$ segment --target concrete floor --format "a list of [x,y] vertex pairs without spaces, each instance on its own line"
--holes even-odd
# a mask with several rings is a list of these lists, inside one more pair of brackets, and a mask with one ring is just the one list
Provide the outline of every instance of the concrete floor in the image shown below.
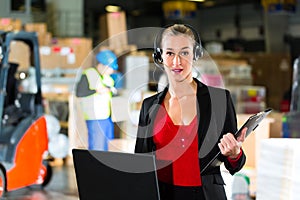
[[[24,188],[6,193],[5,197],[0,200],[79,200],[77,187],[75,173],[73,164],[67,164],[62,164],[52,166],[53,173],[52,177],[48,185],[42,189],[39,187],[30,187]],[[226,192],[230,193],[231,187],[232,176],[227,173],[222,173],[225,182],[227,186],[225,188]],[[255,199],[254,197],[251,199]],[[232,198],[227,198],[230,199]]]
[[42,189],[38,187],[30,187],[17,190],[6,193],[6,194],[3,200],[79,200],[78,194],[75,173],[73,165],[62,165],[60,166],[55,166],[51,169],[53,169],[53,173],[52,178],[47,186]]

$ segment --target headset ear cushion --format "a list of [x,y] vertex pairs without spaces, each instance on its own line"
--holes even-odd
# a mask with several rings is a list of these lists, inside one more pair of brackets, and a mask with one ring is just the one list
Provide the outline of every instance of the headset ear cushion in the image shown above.
[[201,45],[196,45],[194,51],[194,60],[197,60],[203,56],[203,50]]
[[162,50],[160,48],[156,48],[153,54],[153,58],[155,63],[160,64],[164,63],[163,62],[162,55]]

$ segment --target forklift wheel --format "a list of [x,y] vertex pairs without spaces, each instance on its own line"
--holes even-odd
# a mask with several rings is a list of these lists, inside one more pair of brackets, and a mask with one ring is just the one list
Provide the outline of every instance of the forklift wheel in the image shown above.
[[6,188],[7,186],[6,175],[4,167],[0,164],[0,199],[4,196],[7,188]]
[[50,182],[52,175],[52,168],[47,161],[44,161],[43,163],[46,167],[46,174],[44,178],[44,180],[42,184],[42,187],[44,187]]

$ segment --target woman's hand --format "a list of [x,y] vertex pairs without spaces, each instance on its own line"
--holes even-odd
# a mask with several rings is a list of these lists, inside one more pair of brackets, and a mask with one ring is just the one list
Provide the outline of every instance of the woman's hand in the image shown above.
[[227,156],[231,159],[236,159],[240,153],[242,144],[244,142],[246,134],[247,128],[244,128],[242,131],[241,135],[236,139],[232,133],[228,133],[223,136],[218,145],[222,154],[222,155]]

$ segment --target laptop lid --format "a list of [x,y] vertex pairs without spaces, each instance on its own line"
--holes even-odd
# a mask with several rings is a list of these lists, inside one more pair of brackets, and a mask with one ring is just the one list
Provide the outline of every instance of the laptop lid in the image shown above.
[[80,149],[73,149],[72,151],[77,184],[80,200],[125,200],[129,199],[132,200],[159,200],[159,194],[154,155],[146,154],[136,154],[116,152],[100,151]]

